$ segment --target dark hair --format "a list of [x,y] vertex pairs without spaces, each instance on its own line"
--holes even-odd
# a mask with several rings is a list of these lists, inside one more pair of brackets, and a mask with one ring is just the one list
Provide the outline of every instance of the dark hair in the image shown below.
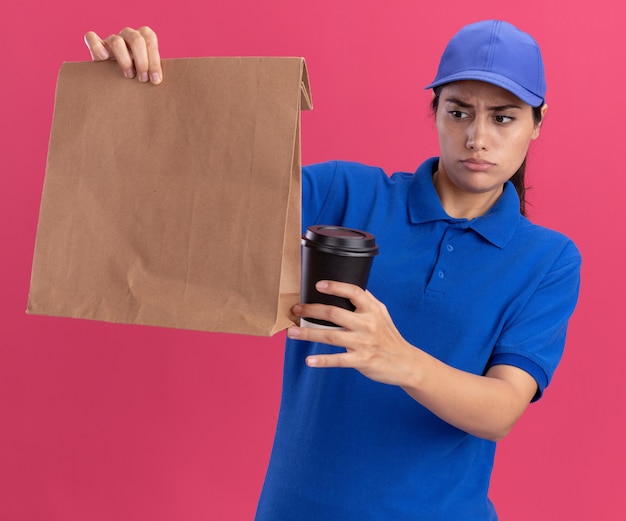
[[[527,162],[527,157],[525,157],[520,167],[510,179],[516,190],[520,201],[520,213],[524,216],[526,216],[526,208],[527,204],[526,195],[527,187],[525,181],[526,166]],[[542,106],[538,106],[536,107],[532,107],[533,117],[535,125],[540,125],[542,118]],[[436,114],[439,102],[439,97],[442,86],[439,86],[435,91],[431,106],[432,111]]]

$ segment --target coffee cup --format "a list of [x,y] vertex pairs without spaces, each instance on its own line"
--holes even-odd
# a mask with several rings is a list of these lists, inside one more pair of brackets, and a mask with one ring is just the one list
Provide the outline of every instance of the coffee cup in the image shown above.
[[[365,290],[368,281],[374,256],[378,255],[378,248],[373,234],[357,229],[328,225],[315,225],[307,228],[301,242],[301,302],[306,303],[318,303],[336,306],[352,311],[356,309],[349,299],[318,292],[314,285],[321,280],[331,280],[354,284]],[[308,317],[301,319],[300,326],[319,328],[338,328],[337,324],[327,321]]]

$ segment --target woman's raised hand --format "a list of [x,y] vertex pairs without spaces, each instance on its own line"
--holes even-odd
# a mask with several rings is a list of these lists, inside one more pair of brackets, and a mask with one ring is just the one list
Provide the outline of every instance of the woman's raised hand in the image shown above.
[[104,39],[100,38],[95,32],[90,31],[85,34],[84,39],[94,61],[113,60],[117,61],[126,78],[136,78],[141,82],[157,85],[163,81],[163,75],[158,45],[157,34],[150,28],[145,26],[138,29],[125,28],[118,34],[113,34]]

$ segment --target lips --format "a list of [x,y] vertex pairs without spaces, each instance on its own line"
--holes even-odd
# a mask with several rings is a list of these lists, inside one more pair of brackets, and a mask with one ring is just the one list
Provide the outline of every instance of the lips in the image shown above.
[[488,170],[495,164],[482,159],[471,158],[467,158],[469,159],[461,160],[461,163],[469,170],[477,172],[484,172]]

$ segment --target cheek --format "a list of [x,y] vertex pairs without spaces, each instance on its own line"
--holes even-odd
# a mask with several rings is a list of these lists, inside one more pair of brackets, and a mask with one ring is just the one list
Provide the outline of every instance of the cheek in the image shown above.
[[440,116],[437,114],[435,117],[435,122],[434,120],[436,132],[439,139],[441,141],[443,130],[443,124],[442,124]]
[[529,142],[527,139],[514,142],[509,142],[508,145],[501,148],[501,154],[499,158],[499,162],[503,169],[512,176],[519,168],[522,164],[527,156]]
[[527,155],[529,148],[531,140],[528,136],[524,136],[519,139],[515,141],[514,146],[511,147],[514,151],[514,154],[518,156],[523,158]]
[[525,131],[512,134],[508,133],[505,133],[500,136],[499,147],[498,147],[504,159],[507,158],[512,162],[517,163],[521,163],[526,156],[532,139],[533,131],[529,130],[525,130]]
[[441,149],[451,148],[459,139],[458,130],[455,134],[453,127],[452,129],[450,125],[446,125],[446,123],[438,118],[435,123],[437,134],[439,144]]

